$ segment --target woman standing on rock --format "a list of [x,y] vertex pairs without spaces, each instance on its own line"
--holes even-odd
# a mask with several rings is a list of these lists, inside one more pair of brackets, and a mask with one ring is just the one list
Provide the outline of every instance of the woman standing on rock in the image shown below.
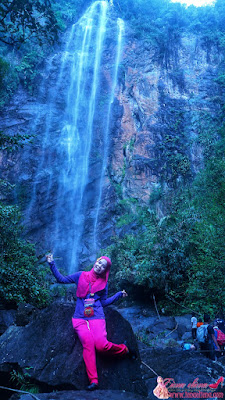
[[113,355],[128,355],[132,358],[133,354],[125,344],[115,344],[108,341],[107,336],[105,318],[103,308],[113,303],[119,299],[128,295],[124,290],[107,299],[108,287],[108,280],[111,264],[111,260],[107,257],[103,256],[97,259],[90,272],[80,271],[68,276],[63,276],[58,270],[55,265],[52,254],[47,254],[46,258],[52,272],[59,283],[69,284],[74,283],[78,284],[76,293],[77,299],[75,311],[72,320],[73,326],[80,340],[83,347],[83,356],[90,385],[86,388],[89,390],[96,390],[98,387],[98,377],[96,365],[96,355],[95,350]]

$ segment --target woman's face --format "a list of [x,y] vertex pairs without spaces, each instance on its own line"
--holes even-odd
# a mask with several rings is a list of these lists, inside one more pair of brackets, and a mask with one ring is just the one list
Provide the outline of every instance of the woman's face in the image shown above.
[[94,272],[99,275],[100,275],[105,272],[105,271],[107,267],[107,261],[105,259],[99,258],[95,263],[93,269],[94,267]]

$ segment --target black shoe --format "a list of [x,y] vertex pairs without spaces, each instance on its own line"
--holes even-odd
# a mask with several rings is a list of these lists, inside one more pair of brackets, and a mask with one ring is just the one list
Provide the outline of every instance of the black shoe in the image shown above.
[[127,343],[125,340],[124,343],[128,349],[127,357],[132,360],[136,360],[138,357],[137,352],[129,347],[128,348]]
[[133,350],[129,348],[128,347],[128,351],[129,351],[127,356],[129,356],[127,357],[133,360],[136,360],[138,358],[137,353]]
[[98,384],[97,384],[93,382],[93,383],[90,384],[87,388],[87,390],[92,391],[99,389],[98,388]]

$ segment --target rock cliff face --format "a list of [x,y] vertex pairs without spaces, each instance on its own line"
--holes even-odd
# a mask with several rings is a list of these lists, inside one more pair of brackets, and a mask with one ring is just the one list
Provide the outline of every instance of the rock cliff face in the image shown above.
[[[207,129],[207,124],[214,118],[220,107],[220,97],[219,86],[215,81],[219,66],[223,59],[217,48],[207,46],[196,36],[183,36],[179,42],[173,43],[166,52],[156,48],[148,41],[135,39],[131,27],[126,26],[123,53],[119,71],[118,87],[111,111],[108,160],[102,187],[102,197],[98,223],[98,248],[102,248],[109,244],[111,236],[115,233],[115,207],[118,199],[135,198],[142,204],[148,204],[151,194],[160,189],[174,188],[193,177],[204,163],[200,139],[203,127]],[[49,157],[56,166],[55,172],[61,168],[57,163],[57,146],[60,145],[61,116],[65,109],[63,97],[63,88],[69,84],[69,80],[66,76],[57,97],[54,110],[51,110],[51,92],[54,88],[59,70],[60,48],[46,62],[47,66],[40,74],[39,92],[31,96],[21,88],[1,118],[0,125],[8,134],[21,133],[30,133],[31,127],[35,125],[35,135],[32,145],[27,146],[25,151],[10,155],[2,154],[0,160],[1,175],[17,183],[16,199],[22,206],[27,227],[28,237],[37,243],[38,251],[45,251],[54,247],[54,237],[51,236],[58,185],[56,174],[52,176],[45,164],[40,167],[43,145],[43,132],[46,128],[46,119],[51,111],[53,116],[51,135],[54,147],[48,144]],[[102,66],[101,92],[98,98],[99,110],[94,120],[95,140],[90,153],[89,166],[89,175],[84,197],[82,220],[77,223],[84,223],[80,260],[84,262],[92,262],[96,255],[90,244],[93,239],[93,223],[95,216],[95,189],[100,183],[100,166],[102,151],[102,138],[99,132],[105,120],[104,98],[112,87],[111,72],[116,45],[113,28],[110,37],[105,41]],[[36,203],[30,219],[26,220],[35,185]],[[163,215],[163,205],[158,203],[158,213]],[[53,67],[49,75],[48,68],[50,62]],[[50,179],[52,179],[50,193],[48,188]]]
[[117,136],[113,138],[114,146],[110,162],[111,173],[115,181],[122,184],[124,198],[131,196],[136,198],[147,204],[152,190],[159,184],[166,184],[172,186],[198,171],[203,162],[201,147],[198,141],[198,137],[204,124],[206,117],[213,117],[218,109],[219,90],[215,80],[218,67],[222,59],[216,48],[209,49],[199,42],[198,36],[182,37],[180,43],[174,43],[174,49],[166,58],[161,58],[148,42],[129,40],[124,50],[123,60],[124,70],[124,78],[118,98],[123,110],[121,120],[121,126]]

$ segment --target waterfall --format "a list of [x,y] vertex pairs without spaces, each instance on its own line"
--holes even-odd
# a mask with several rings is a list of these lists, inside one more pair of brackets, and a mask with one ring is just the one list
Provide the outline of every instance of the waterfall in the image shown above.
[[118,18],[117,22],[118,32],[118,41],[116,57],[114,68],[113,78],[112,83],[111,93],[109,101],[106,120],[103,139],[104,141],[104,147],[103,160],[99,188],[99,193],[97,201],[96,209],[96,213],[94,225],[94,246],[95,252],[97,249],[97,243],[98,239],[97,234],[97,229],[99,217],[101,203],[102,197],[103,182],[106,169],[107,165],[108,152],[109,148],[109,126],[111,114],[111,110],[115,94],[116,84],[117,86],[118,72],[119,64],[121,55],[122,45],[122,40],[124,28],[124,23],[122,19]]
[[[38,208],[38,216],[43,226],[42,247],[53,251],[55,255],[63,259],[63,265],[70,274],[78,268],[78,258],[82,248],[82,239],[85,229],[89,224],[86,219],[87,206],[94,210],[94,215],[90,223],[90,238],[93,242],[89,247],[89,251],[93,253],[97,249],[98,223],[102,197],[102,189],[107,163],[109,144],[109,127],[111,110],[115,94],[122,43],[123,21],[117,18],[117,29],[116,54],[113,63],[110,91],[105,91],[105,99],[101,101],[103,73],[102,63],[104,59],[105,43],[108,39],[109,25],[112,30],[109,14],[111,7],[107,1],[96,1],[87,10],[77,23],[73,25],[65,43],[65,49],[62,53],[60,63],[53,59],[49,74],[49,86],[46,90],[46,95],[48,106],[43,123],[43,111],[38,117],[32,129],[43,128],[41,144],[41,156],[38,162],[32,196],[27,212],[31,231],[36,228],[32,225],[32,216],[34,208]],[[92,153],[101,159],[95,172],[97,182],[93,189],[87,190],[90,180],[90,157]],[[102,102],[106,111],[103,123],[99,122],[99,115]]]

